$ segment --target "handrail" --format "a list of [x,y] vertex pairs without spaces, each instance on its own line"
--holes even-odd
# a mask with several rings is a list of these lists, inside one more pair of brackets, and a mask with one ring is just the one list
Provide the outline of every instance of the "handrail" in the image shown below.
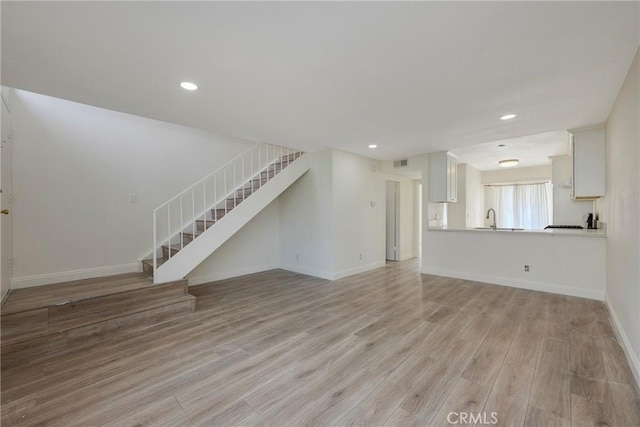
[[[173,252],[183,249],[187,237],[187,244],[197,237],[201,228],[205,231],[235,207],[247,197],[247,192],[251,195],[278,173],[278,162],[281,170],[301,153],[297,150],[266,143],[258,142],[157,207],[153,211],[153,249],[152,253],[154,280],[156,284],[158,264],[157,253],[159,249],[165,259],[171,259]],[[165,246],[168,254],[164,254]]]
[[219,167],[215,170],[204,177],[187,188],[154,209],[154,212],[169,204],[176,199],[198,185],[214,175],[233,162],[242,157],[252,150],[259,146],[262,143],[256,142],[255,144],[249,147],[241,153],[224,164]]

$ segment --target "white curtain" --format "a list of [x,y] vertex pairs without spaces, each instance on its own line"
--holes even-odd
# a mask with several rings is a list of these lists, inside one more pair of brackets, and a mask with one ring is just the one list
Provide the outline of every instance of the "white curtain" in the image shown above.
[[493,186],[496,210],[497,227],[504,228],[544,229],[550,223],[550,198],[547,193],[548,186],[543,183],[538,184],[525,184],[505,185]]

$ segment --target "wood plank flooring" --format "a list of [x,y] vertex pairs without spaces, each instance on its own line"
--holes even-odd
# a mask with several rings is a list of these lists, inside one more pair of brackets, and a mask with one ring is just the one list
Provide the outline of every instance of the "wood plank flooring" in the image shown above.
[[70,301],[76,301],[91,297],[109,295],[152,286],[153,282],[147,273],[127,273],[106,278],[95,278],[42,286],[13,290],[2,307],[3,315],[31,310],[41,307],[56,305]]
[[[13,363],[2,371],[2,424],[6,426],[38,425],[67,426],[314,425],[408,426],[413,425],[488,425],[494,412],[499,426],[593,425],[640,426],[640,399],[623,352],[613,334],[604,304],[595,301],[420,274],[416,260],[410,260],[333,282],[279,270],[189,288],[198,298],[198,312],[165,321],[118,330],[62,352]],[[450,412],[474,414],[465,422]]]

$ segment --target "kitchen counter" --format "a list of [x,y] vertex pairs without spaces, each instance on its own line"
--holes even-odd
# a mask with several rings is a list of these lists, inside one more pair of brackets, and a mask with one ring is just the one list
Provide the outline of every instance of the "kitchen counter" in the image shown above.
[[525,230],[520,231],[481,229],[455,229],[430,227],[423,237],[422,268],[423,273],[542,291],[603,300],[606,277],[606,245],[605,230],[567,229]]
[[428,227],[428,231],[462,232],[480,233],[503,234],[533,235],[552,236],[569,236],[578,237],[601,238],[605,238],[606,234],[604,229],[557,229],[529,230],[493,230],[489,228],[484,229],[470,228],[466,228],[462,229],[458,228],[453,229],[445,227]]

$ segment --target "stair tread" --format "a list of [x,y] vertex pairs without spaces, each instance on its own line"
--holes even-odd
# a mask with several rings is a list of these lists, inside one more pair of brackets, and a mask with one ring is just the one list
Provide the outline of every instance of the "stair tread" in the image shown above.
[[[142,263],[146,264],[152,267],[153,267],[153,259],[145,259],[147,260],[142,260]],[[158,267],[162,265],[166,260],[163,258],[156,258],[157,264]]]
[[33,310],[40,308],[57,305],[67,302],[126,292],[132,290],[153,286],[152,280],[144,273],[128,273],[125,274],[67,282],[22,289],[13,289],[2,308],[2,316]]
[[177,251],[181,250],[183,246],[180,246],[182,245],[178,243],[176,244],[171,244],[170,246],[166,245],[166,244],[161,246],[164,248],[166,248],[168,249],[169,247],[173,250],[177,250]]

